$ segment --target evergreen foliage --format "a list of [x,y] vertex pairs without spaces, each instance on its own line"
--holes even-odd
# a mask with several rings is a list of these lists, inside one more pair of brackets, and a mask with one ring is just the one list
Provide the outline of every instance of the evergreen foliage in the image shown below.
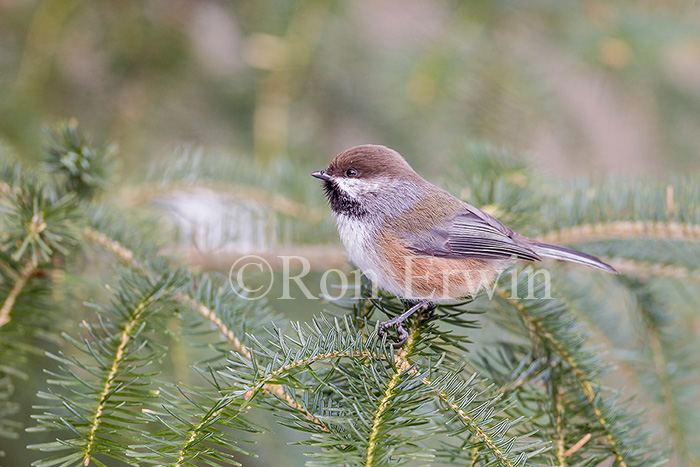
[[102,147],[93,146],[86,135],[78,130],[76,120],[71,120],[61,126],[57,132],[47,131],[50,143],[46,151],[46,170],[60,178],[58,184],[83,198],[89,198],[108,184],[108,177],[111,167],[111,156],[117,148],[113,145]]
[[[697,182],[691,177],[676,177],[665,183],[642,181],[578,182],[575,189],[539,182],[522,166],[484,146],[466,148],[466,158],[481,168],[462,167],[470,177],[460,194],[531,234],[579,246],[606,256],[625,273],[617,277],[566,267],[552,267],[553,289],[530,266],[505,272],[495,287],[463,303],[439,307],[433,315],[417,315],[408,323],[409,339],[397,350],[376,334],[375,323],[400,312],[403,305],[396,297],[372,294],[372,285],[364,279],[358,299],[337,299],[325,313],[302,322],[287,321],[266,302],[245,300],[236,295],[224,277],[193,271],[163,254],[150,226],[128,221],[134,216],[106,203],[108,149],[91,147],[73,123],[52,134],[44,172],[4,161],[0,169],[0,354],[0,436],[18,438],[42,454],[36,466],[109,465],[241,465],[256,454],[261,433],[285,428],[263,426],[256,415],[271,412],[282,426],[298,431],[309,454],[308,465],[386,466],[391,465],[547,466],[658,466],[672,453],[679,465],[698,466],[697,342],[691,330],[697,318],[700,217]],[[45,387],[37,394],[33,426],[21,426],[14,416],[25,360],[41,351],[50,356]],[[60,274],[76,275],[107,290],[76,297],[87,303],[88,313],[74,297],[54,301],[62,286]],[[279,186],[262,176],[247,179],[268,189],[270,202],[306,194],[290,185]],[[197,364],[183,371],[170,367],[184,347],[205,355]],[[120,263],[103,276],[93,274],[91,268],[115,261]],[[177,167],[165,176],[170,184],[180,182]],[[37,433],[52,436],[52,442],[35,442]],[[184,171],[195,186],[194,166]],[[652,425],[660,431],[649,438]]]

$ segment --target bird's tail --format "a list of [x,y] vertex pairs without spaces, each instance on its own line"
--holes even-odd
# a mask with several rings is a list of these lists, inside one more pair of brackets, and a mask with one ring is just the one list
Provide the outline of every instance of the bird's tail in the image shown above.
[[531,248],[538,254],[542,256],[567,261],[578,263],[608,272],[618,274],[618,271],[611,266],[592,256],[569,248],[538,242]]

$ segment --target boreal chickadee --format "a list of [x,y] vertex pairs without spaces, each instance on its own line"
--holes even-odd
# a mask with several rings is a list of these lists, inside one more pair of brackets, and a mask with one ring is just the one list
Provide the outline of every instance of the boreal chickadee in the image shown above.
[[499,273],[517,260],[538,261],[545,257],[578,263],[613,273],[615,269],[594,257],[568,248],[542,243],[514,232],[491,215],[462,201],[419,176],[398,152],[380,145],[361,145],[346,150],[335,157],[327,168],[310,174],[324,181],[324,187],[349,259],[369,278],[381,288],[403,299],[410,304],[405,312],[393,319],[380,324],[379,331],[383,334],[388,327],[397,327],[399,345],[403,344],[408,334],[400,324],[413,313],[422,308],[434,309],[436,303],[473,296],[479,289],[493,281]]

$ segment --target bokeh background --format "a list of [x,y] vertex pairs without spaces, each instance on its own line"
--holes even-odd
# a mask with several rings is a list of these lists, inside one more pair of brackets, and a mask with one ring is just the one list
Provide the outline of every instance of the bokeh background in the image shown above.
[[[165,251],[200,269],[225,272],[241,254],[302,254],[310,258],[317,276],[326,267],[347,267],[319,185],[306,172],[325,167],[334,154],[361,143],[385,144],[401,152],[425,178],[459,188],[459,175],[479,165],[455,165],[455,161],[494,151],[520,158],[541,176],[565,181],[584,176],[598,177],[613,173],[653,177],[670,172],[696,172],[700,164],[700,1],[591,1],[305,0],[211,1],[204,0],[96,1],[81,0],[0,0],[0,155],[33,163],[42,159],[46,140],[40,137],[42,129],[72,117],[98,141],[118,143],[110,201],[126,209],[159,215]],[[262,457],[245,465],[303,465],[303,449],[286,447],[298,434],[282,430],[277,437],[265,437]],[[319,301],[295,300],[278,307],[290,317],[302,319],[323,308]],[[41,360],[23,392],[23,419],[28,420],[34,395],[44,382]],[[26,465],[36,454],[6,446],[8,465]]]
[[367,141],[393,146],[429,175],[441,172],[443,162],[467,140],[487,141],[529,156],[542,169],[557,175],[608,171],[646,173],[695,167],[700,147],[700,11],[698,1],[474,1],[368,0],[228,1],[174,0],[93,2],[85,0],[0,0],[0,137],[22,156],[35,157],[41,146],[37,130],[61,118],[74,117],[98,138],[119,141],[124,172],[139,170],[153,158],[168,158],[179,143],[224,149],[233,157],[264,162],[285,157],[301,163],[320,165],[346,147]]

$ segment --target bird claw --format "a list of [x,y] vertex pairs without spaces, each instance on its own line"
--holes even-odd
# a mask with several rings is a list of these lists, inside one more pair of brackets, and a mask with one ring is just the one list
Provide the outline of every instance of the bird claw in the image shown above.
[[387,329],[391,327],[395,327],[397,331],[397,335],[398,341],[391,343],[396,348],[400,347],[405,343],[409,336],[408,332],[403,328],[402,323],[415,312],[426,306],[428,307],[429,317],[432,317],[432,314],[436,307],[434,303],[426,301],[417,303],[401,314],[387,321],[379,323],[378,328],[378,334],[381,338],[385,334]]
[[395,348],[399,348],[405,343],[408,338],[408,333],[405,329],[400,322],[391,322],[395,320],[390,320],[383,322],[379,323],[378,332],[378,336],[383,337],[386,333],[388,328],[395,327],[397,331],[397,336],[398,340],[390,344]]

